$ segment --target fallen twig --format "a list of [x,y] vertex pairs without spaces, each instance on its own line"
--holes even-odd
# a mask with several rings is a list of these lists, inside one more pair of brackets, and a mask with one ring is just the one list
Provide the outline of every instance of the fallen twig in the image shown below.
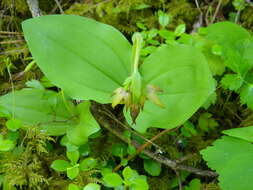
[[[182,170],[202,176],[215,177],[219,176],[218,175],[218,174],[212,171],[204,170],[180,164],[179,164],[174,160],[172,160],[154,151],[144,149],[142,152],[143,153],[160,163],[165,165],[169,167],[174,170]],[[95,102],[93,101],[91,105],[91,111],[93,115],[99,124],[106,129],[126,143],[129,143],[129,140],[124,137],[122,128],[118,126],[118,124],[102,112],[104,112],[104,110],[103,105]],[[131,143],[134,147],[138,149],[143,146],[136,141],[132,139]]]

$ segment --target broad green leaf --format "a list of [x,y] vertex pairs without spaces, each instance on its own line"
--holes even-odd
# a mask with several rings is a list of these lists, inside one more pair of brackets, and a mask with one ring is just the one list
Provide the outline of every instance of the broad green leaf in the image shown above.
[[69,110],[66,106],[62,97],[58,93],[51,91],[47,90],[35,89],[22,89],[13,93],[9,93],[5,95],[0,97],[0,105],[6,114],[10,118],[14,118],[21,121],[24,126],[38,126],[42,130],[46,132],[50,135],[61,135],[66,133],[67,128],[74,126],[76,121],[74,120],[69,111],[70,108],[73,112],[72,103],[68,100]]
[[122,178],[116,173],[110,173],[106,174],[103,178],[104,182],[105,180],[106,185],[109,185],[111,187],[115,187],[120,186],[123,182]]
[[55,169],[54,170],[62,172],[67,170],[68,167],[70,167],[70,163],[68,161],[62,160],[57,160],[53,161],[53,163],[51,164],[51,168]]
[[253,126],[247,126],[249,127],[236,128],[223,131],[222,133],[228,135],[232,137],[236,137],[247,141],[253,142]]
[[85,159],[81,161],[80,166],[80,170],[82,171],[86,171],[91,169],[95,167],[96,167],[97,163],[97,160],[93,158],[89,157],[90,158],[85,158]]
[[237,74],[228,74],[224,75],[223,79],[222,77],[221,83],[223,87],[223,88],[231,90],[235,90],[235,91],[239,89],[242,85],[243,84],[243,80],[241,76]]
[[253,155],[253,145],[246,141],[232,137],[224,136],[220,139],[215,141],[212,146],[200,151],[205,161],[206,160],[209,167],[214,170],[219,174],[219,185],[222,190],[253,190],[253,172],[252,174],[253,163],[252,159]]
[[145,161],[144,159],[144,168],[146,172],[152,176],[159,176],[161,172],[161,164],[155,161],[150,159],[146,159]]
[[100,185],[99,185],[95,183],[90,183],[86,185],[83,189],[84,190],[100,190]]
[[[147,128],[151,127],[166,128],[173,128],[182,124],[197,111],[198,108],[203,104],[214,89],[214,83],[207,63],[204,56],[197,50],[194,47],[185,45],[169,46],[164,45],[158,49],[145,60],[140,69],[142,75],[146,83],[157,86],[163,90],[163,92],[158,94],[159,98],[165,106],[165,108],[158,107],[149,101],[145,102],[144,110],[139,115],[136,121],[136,125],[131,126],[140,132],[145,132]],[[131,120],[127,112],[126,116],[130,124]]]
[[48,15],[26,20],[22,24],[24,35],[33,56],[36,62],[47,77],[51,81],[57,86],[61,88],[72,98],[82,100],[95,100],[101,103],[110,103],[112,92],[121,85],[128,76],[130,71],[131,53],[131,45],[121,33],[111,26],[97,22],[91,19],[83,17],[71,15]]
[[93,117],[89,109],[90,109],[90,102],[86,101],[84,101],[77,106],[78,113],[80,118],[79,119],[79,124],[73,127],[68,129],[67,134],[68,139],[70,143],[78,146],[83,144],[87,143],[88,139],[89,136],[97,132],[100,128],[98,124],[94,118]]
[[225,65],[231,69],[233,71],[239,74],[243,77],[245,77],[250,69],[253,67],[253,56],[252,52],[253,46],[253,38],[248,38],[241,41],[235,42],[234,49],[233,48],[229,48],[224,51],[223,59],[225,60]]
[[67,151],[66,155],[67,153],[67,157],[71,162],[71,164],[76,164],[78,162],[79,158],[79,151],[78,150],[76,151]]
[[79,174],[79,167],[78,166],[75,166],[67,168],[67,177],[72,180],[78,176]]
[[6,125],[9,130],[13,131],[17,131],[18,129],[22,127],[22,122],[20,120],[13,118],[12,118],[6,122]]
[[253,61],[253,57],[252,52],[253,42],[249,32],[245,29],[236,24],[229,22],[220,22],[214,24],[207,27],[207,33],[206,38],[211,41],[216,43],[221,46],[223,51],[222,52],[225,63],[229,68],[235,72],[239,73],[243,76],[248,72],[251,67],[252,69]]
[[69,184],[68,189],[69,190],[80,190],[78,186],[74,184]]
[[[214,42],[208,40],[199,35],[191,35],[190,37],[192,40],[193,41],[189,44],[193,43],[194,47],[198,48],[204,54],[207,61],[209,65],[211,71],[213,75],[221,75],[223,74],[225,70],[225,66],[224,61],[220,55],[214,54],[213,49],[214,46],[220,46],[216,44],[214,44]],[[222,48],[221,45],[220,47]]]
[[208,26],[206,31],[207,33],[206,38],[213,41],[218,43],[219,45],[224,47],[227,48],[232,48],[236,46],[236,42],[246,39],[250,37],[250,33],[245,29],[234,23],[225,21],[226,22],[219,22]]

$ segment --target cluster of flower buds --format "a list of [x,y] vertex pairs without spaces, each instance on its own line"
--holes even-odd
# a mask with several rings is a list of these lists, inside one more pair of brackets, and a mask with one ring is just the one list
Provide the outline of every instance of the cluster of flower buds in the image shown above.
[[139,72],[139,59],[142,41],[142,37],[140,33],[135,33],[132,38],[133,44],[133,56],[132,54],[133,70],[131,76],[127,78],[123,84],[123,87],[118,88],[113,92],[112,107],[114,107],[119,104],[125,104],[126,108],[126,109],[130,109],[130,114],[132,118],[133,123],[135,123],[135,121],[141,110],[143,109],[145,101],[148,100],[161,107],[165,107],[164,106],[156,94],[163,91],[160,88],[153,85],[147,84],[149,85],[145,85],[141,75]]

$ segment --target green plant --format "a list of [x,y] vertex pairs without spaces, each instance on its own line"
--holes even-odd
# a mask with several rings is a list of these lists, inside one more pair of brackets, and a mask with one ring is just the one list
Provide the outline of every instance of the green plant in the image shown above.
[[128,188],[134,190],[147,190],[149,189],[146,179],[147,181],[146,176],[142,175],[139,175],[136,171],[132,169],[128,166],[123,169],[122,174],[124,179],[120,178],[122,177],[116,173],[108,172],[107,172],[103,174],[103,178],[105,185],[106,186],[110,187],[114,187],[115,190],[126,189]]
[[86,143],[88,139],[88,136],[98,131],[99,127],[89,111],[89,102],[84,102],[75,107],[69,99],[64,97],[61,93],[57,93],[53,91],[44,89],[44,88],[40,86],[35,88],[27,88],[17,91],[8,94],[0,97],[1,106],[0,111],[1,115],[9,119],[6,124],[10,130],[15,130],[21,127],[24,129],[28,128],[32,126],[37,126],[41,130],[50,135],[57,136],[67,134],[69,139],[72,144],[80,145]]
[[[52,159],[49,162],[54,170],[67,173],[67,177],[73,181],[64,185],[70,190],[85,189],[100,189],[100,184],[117,189],[148,189],[146,178],[127,166],[129,160],[124,157],[140,153],[131,144],[134,135],[124,134],[129,146],[112,142],[111,156],[120,157],[120,164],[125,167],[122,174],[113,173],[111,169],[117,165],[118,158],[114,158],[97,165],[97,159],[89,157],[79,161],[79,157],[90,155],[88,138],[104,136],[96,120],[100,117],[89,110],[97,102],[103,104],[109,104],[118,111],[117,104],[124,104],[123,114],[132,128],[143,133],[148,129],[148,135],[154,135],[153,130],[159,133],[159,129],[149,129],[150,127],[170,129],[182,125],[180,129],[173,132],[161,140],[162,147],[166,147],[172,158],[179,158],[191,150],[197,151],[211,143],[210,136],[217,137],[222,128],[230,128],[221,122],[225,115],[219,116],[213,109],[226,104],[230,96],[223,102],[223,92],[234,95],[233,91],[239,95],[242,103],[253,109],[252,96],[252,37],[250,33],[238,25],[228,22],[221,22],[199,29],[198,33],[186,34],[186,24],[179,24],[174,31],[169,30],[173,17],[164,10],[156,12],[158,27],[145,25],[142,19],[136,23],[140,31],[132,36],[132,44],[119,32],[114,28],[87,18],[67,15],[51,15],[28,20],[23,23],[24,34],[34,59],[25,69],[26,73],[36,62],[46,76],[39,81],[33,80],[26,83],[27,88],[20,90],[15,90],[12,81],[12,92],[0,97],[0,114],[3,119],[2,141],[4,151],[16,150],[15,145],[24,139],[19,139],[18,134],[36,127],[43,135],[62,136],[60,144],[66,147],[69,161]],[[215,170],[219,175],[220,186],[225,190],[251,188],[250,184],[245,182],[251,181],[252,177],[247,169],[251,167],[250,157],[251,145],[248,141],[252,142],[251,127],[224,131],[227,135],[216,141],[213,147],[209,147],[201,152],[209,167]],[[157,176],[164,178],[161,168],[161,164],[146,157],[140,156],[143,160],[144,170],[152,180]],[[95,168],[101,169],[103,181],[84,182],[80,171],[87,172]],[[193,179],[185,189],[198,189],[209,186],[197,179]],[[167,189],[180,186],[175,176],[169,177],[173,182],[168,185],[168,178],[166,181]],[[10,78],[14,64],[7,60],[6,66]],[[140,6],[132,6],[131,10],[136,9],[150,9],[147,3]],[[188,181],[188,173],[180,175],[184,186]],[[200,157],[185,162],[195,165],[200,163]],[[233,1],[238,13],[245,7],[235,3],[243,1]],[[200,107],[207,109],[199,112],[190,118]],[[227,154],[234,159],[222,160]],[[127,11],[118,9],[118,14]],[[243,155],[243,159],[238,159],[237,155]],[[213,89],[217,85],[217,95]],[[234,184],[237,179],[242,184]],[[245,164],[240,170],[239,164]],[[237,173],[245,178],[238,178]],[[169,141],[177,142],[171,145]],[[197,142],[200,146],[193,146]],[[36,186],[36,182],[31,187]]]
[[78,176],[79,175],[79,171],[87,171],[96,167],[97,163],[97,162],[94,158],[90,158],[90,157],[84,159],[79,163],[78,164],[79,156],[79,151],[75,151],[71,152],[67,152],[67,157],[70,161],[70,162],[63,160],[54,160],[50,167],[59,172],[65,172],[67,173],[67,177],[72,180]]
[[[141,47],[141,37],[136,34],[133,38],[132,61],[131,58],[131,45],[118,31],[111,27],[86,18],[66,15],[62,16],[53,15],[41,17],[25,21],[23,27],[26,39],[33,55],[39,66],[48,78],[64,90],[71,98],[85,100],[94,100],[101,103],[113,103],[113,105],[120,103],[125,103],[126,107],[130,108],[133,121],[136,119],[136,125],[131,126],[137,130],[143,132],[149,127],[172,128],[181,124],[195,112],[203,103],[213,90],[213,83],[209,69],[204,56],[197,50],[190,46],[161,46],[140,65],[139,60],[139,54]],[[124,113],[128,121],[132,122],[128,111]],[[54,57],[49,59],[47,52],[54,52]],[[73,31],[68,25],[76,26],[75,35],[73,35]],[[143,105],[146,99],[152,100],[159,107],[148,101]],[[114,101],[110,98],[113,92],[116,92]],[[43,41],[44,51],[40,51],[41,43]],[[100,52],[100,56],[96,56],[97,52]],[[177,101],[183,97],[183,101]],[[171,117],[165,117],[165,115],[171,115]],[[144,110],[139,113],[140,109]]]
[[222,132],[229,136],[224,136],[220,139],[216,140],[211,147],[208,147],[200,152],[203,156],[203,157],[207,162],[209,167],[215,170],[219,173],[219,186],[224,190],[233,190],[242,189],[249,190],[253,188],[251,181],[252,181],[252,175],[251,171],[252,165],[253,145],[251,144],[252,140],[252,126],[249,127],[233,129]]

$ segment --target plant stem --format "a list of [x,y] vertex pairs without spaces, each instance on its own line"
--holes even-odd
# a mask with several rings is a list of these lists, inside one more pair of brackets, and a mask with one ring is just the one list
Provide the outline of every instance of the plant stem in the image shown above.
[[[164,130],[153,137],[148,141],[144,144],[140,146],[137,150],[135,154],[131,155],[128,156],[127,161],[129,161],[133,159],[134,157],[140,153],[146,148],[150,145],[151,145],[151,143],[163,135],[172,130],[173,129],[166,129]],[[119,170],[122,166],[121,164],[120,164],[116,166],[113,171],[115,172]],[[177,129],[178,128],[174,128],[173,130]]]
[[[151,158],[156,161],[169,167],[174,170],[182,170],[202,176],[212,177],[216,177],[219,175],[218,174],[212,171],[204,170],[180,164],[179,164],[174,160],[172,160],[162,155],[156,153],[158,152],[144,149],[143,153]],[[129,143],[128,139],[124,137],[123,133],[122,128],[117,125],[117,123],[109,118],[102,112],[104,111],[103,106],[105,105],[92,101],[91,106],[91,111],[94,117],[101,126],[105,128],[113,134],[123,141],[128,144]],[[143,146],[134,140],[133,139],[130,143],[137,149]]]
[[215,20],[217,16],[221,6],[222,0],[219,0],[219,1],[214,14],[211,21],[211,24],[214,23]]

